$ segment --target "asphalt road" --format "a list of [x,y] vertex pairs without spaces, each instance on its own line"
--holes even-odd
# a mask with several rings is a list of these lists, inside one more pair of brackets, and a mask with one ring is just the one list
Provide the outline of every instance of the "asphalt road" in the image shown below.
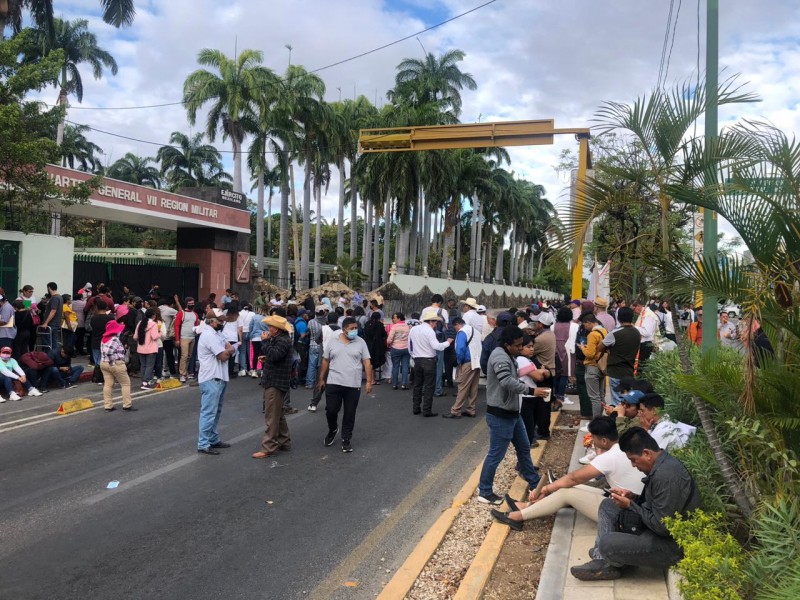
[[[55,419],[16,424],[0,432],[0,599],[135,599],[373,598],[455,494],[484,455],[489,440],[481,410],[477,419],[427,419],[411,415],[411,392],[394,391],[388,385],[376,386],[373,398],[362,393],[351,454],[342,454],[339,441],[327,449],[322,443],[326,430],[323,401],[316,415],[305,411],[310,391],[293,390],[293,403],[304,410],[288,418],[294,449],[273,459],[253,460],[249,454],[259,449],[263,426],[260,389],[252,378],[230,382],[220,426],[221,437],[234,445],[219,457],[196,454],[199,389],[191,387],[135,398],[136,412],[91,410]],[[36,398],[0,405],[0,422],[17,421],[34,410]],[[434,408],[442,412],[453,397],[435,399]],[[95,396],[100,391],[86,383],[78,388]],[[52,406],[59,399],[51,393],[43,399]],[[117,489],[105,488],[110,481],[120,481]]]

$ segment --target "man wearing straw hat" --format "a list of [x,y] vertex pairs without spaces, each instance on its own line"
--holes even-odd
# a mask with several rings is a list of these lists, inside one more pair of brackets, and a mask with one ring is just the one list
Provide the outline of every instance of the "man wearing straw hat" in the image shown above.
[[475,298],[466,298],[462,303],[462,317],[466,325],[470,326],[477,334],[478,341],[482,341],[483,334],[484,318],[478,311],[481,306],[477,302]]
[[263,374],[266,431],[262,440],[262,449],[252,454],[254,459],[264,459],[274,455],[280,450],[287,451],[291,449],[291,440],[285,414],[284,398],[290,388],[293,357],[293,346],[290,334],[291,326],[287,319],[275,314],[262,319],[268,329],[268,337],[262,342]]

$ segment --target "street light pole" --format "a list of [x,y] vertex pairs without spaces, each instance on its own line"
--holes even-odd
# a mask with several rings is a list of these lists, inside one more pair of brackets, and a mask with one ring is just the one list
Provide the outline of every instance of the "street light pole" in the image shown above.
[[[719,30],[719,0],[707,0],[706,83],[705,140],[707,148],[718,135],[718,62]],[[704,354],[715,349],[717,345],[716,331],[718,308],[717,298],[706,287],[703,291],[703,304],[704,334],[702,338],[702,350]],[[705,211],[703,235],[703,256],[706,264],[715,266],[717,262],[717,241],[718,233],[716,212]],[[716,183],[717,171],[707,173],[705,185],[710,186]]]

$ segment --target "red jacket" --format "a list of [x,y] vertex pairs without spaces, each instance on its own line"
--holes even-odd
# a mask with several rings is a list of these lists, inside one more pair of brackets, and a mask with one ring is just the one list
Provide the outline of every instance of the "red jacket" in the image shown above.
[[40,351],[32,351],[34,352],[29,352],[22,355],[19,362],[25,367],[37,371],[45,368],[54,366],[53,360],[45,353]]

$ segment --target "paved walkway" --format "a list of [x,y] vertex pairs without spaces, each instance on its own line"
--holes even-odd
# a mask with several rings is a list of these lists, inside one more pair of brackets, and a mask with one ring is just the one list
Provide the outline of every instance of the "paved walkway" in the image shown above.
[[[635,568],[623,578],[611,581],[584,582],[573,577],[569,571],[570,567],[591,561],[587,552],[594,544],[596,533],[596,524],[578,513],[573,509],[562,509],[557,515],[541,576],[536,600],[629,600],[666,600],[670,598],[665,573],[660,569]],[[569,469],[573,471],[582,466],[577,460],[585,454],[582,443],[584,433],[578,432]],[[577,396],[574,405],[564,406],[564,411],[578,413]],[[589,422],[582,421],[581,426]]]

